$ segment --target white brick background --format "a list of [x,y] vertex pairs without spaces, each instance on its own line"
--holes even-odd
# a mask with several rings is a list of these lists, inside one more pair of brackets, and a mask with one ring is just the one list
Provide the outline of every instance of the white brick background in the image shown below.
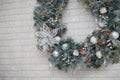
[[[66,73],[62,71],[60,71],[54,68],[50,68],[49,65],[50,64],[47,59],[48,56],[45,54],[41,54],[41,52],[37,50],[36,46],[36,37],[35,39],[33,32],[34,34],[33,22],[34,24],[33,17],[33,9],[35,5],[35,0],[0,0],[0,80],[120,80],[120,64],[114,65],[109,65],[109,66],[105,68],[95,69],[81,69],[75,72],[73,73],[75,74],[70,73]],[[95,23],[94,19],[89,12],[87,12],[84,5],[80,3],[77,3],[76,0],[69,0],[69,3],[64,13],[63,22],[64,23],[66,24],[68,28],[68,32],[66,36],[72,36],[75,40],[76,41],[83,41],[87,35],[91,33],[95,28],[97,26]]]

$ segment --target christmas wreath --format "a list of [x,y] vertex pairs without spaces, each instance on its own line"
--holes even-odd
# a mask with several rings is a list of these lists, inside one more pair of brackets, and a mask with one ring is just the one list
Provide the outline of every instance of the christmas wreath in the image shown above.
[[49,56],[48,60],[56,67],[61,70],[63,70],[67,71],[71,69],[76,69],[76,67],[82,67],[80,66],[91,68],[98,68],[102,66],[103,65],[107,65],[110,63],[119,63],[120,61],[120,0],[77,0],[84,2],[88,7],[88,8],[91,12],[95,18],[97,22],[99,27],[97,27],[97,29],[93,31],[91,35],[88,35],[86,39],[81,43],[79,43],[75,42],[72,38],[63,38],[64,35],[67,30],[66,26],[65,25],[61,23],[62,18],[62,14],[68,2],[68,0],[37,0],[37,2],[36,6],[34,10],[34,19],[35,23],[34,25],[36,30],[35,35],[37,38],[37,45],[38,49],[42,50],[43,52],[47,52]]

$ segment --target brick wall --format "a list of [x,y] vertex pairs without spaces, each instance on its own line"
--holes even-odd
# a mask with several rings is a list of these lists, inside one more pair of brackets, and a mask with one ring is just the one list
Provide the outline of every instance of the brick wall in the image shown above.
[[[66,73],[62,71],[60,71],[54,68],[50,68],[50,64],[47,59],[48,56],[45,54],[41,54],[41,52],[37,50],[36,46],[36,39],[34,36],[34,31],[33,24],[34,22],[32,18],[33,18],[33,9],[35,5],[35,0],[0,0],[0,80],[120,80],[120,64],[114,65],[109,65],[109,66],[105,68],[95,69],[81,69],[72,73]],[[80,42],[84,40],[87,35],[89,34],[96,28],[97,24],[96,24],[94,19],[89,12],[86,11],[85,6],[81,3],[77,3],[77,0],[69,0],[69,3],[63,15],[63,23],[67,24],[68,30],[66,36],[70,36],[74,38],[75,40]]]

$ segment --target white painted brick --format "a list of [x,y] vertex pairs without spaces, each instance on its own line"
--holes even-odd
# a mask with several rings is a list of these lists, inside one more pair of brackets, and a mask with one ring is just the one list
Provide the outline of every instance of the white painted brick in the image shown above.
[[4,40],[17,39],[30,39],[35,38],[33,34],[30,35],[29,33],[20,33],[12,34],[8,33],[10,34],[3,34],[5,35],[1,34],[0,35],[0,40]]
[[[108,67],[97,69],[84,69],[82,68],[73,73],[69,72],[67,73],[59,70],[55,68],[54,67],[50,68],[50,64],[47,59],[48,59],[48,55],[41,52],[36,48],[36,39],[34,35],[34,31],[33,24],[34,24],[33,17],[33,9],[35,5],[36,1],[34,0],[0,0],[0,80],[120,80],[120,64],[113,65],[109,65]],[[63,14],[63,18],[62,22],[67,26],[68,30],[66,35],[64,37],[69,36],[73,38],[76,42],[81,42],[85,40],[86,36],[87,36],[92,33],[93,30],[98,26],[95,22],[95,20],[93,16],[91,16],[90,12],[85,9],[87,7],[83,4],[76,1],[78,0],[69,0],[69,3]]]

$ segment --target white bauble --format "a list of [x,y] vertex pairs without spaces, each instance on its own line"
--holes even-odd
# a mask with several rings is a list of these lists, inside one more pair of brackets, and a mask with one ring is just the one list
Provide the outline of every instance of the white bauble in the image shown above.
[[93,36],[92,36],[90,40],[92,44],[96,44],[97,42],[97,38]]
[[106,7],[101,7],[100,9],[100,13],[103,14],[107,13],[107,11]]
[[75,56],[79,56],[79,54],[78,50],[74,50],[73,55]]
[[96,54],[97,58],[100,58],[98,59],[102,58],[102,54],[101,51],[97,51]]
[[119,37],[119,33],[115,31],[114,30],[111,34],[112,38],[114,39],[118,39]]
[[62,45],[62,49],[65,50],[69,49],[68,48],[68,43],[66,43]]
[[59,55],[58,51],[53,51],[53,53],[52,53],[54,57],[58,57]]
[[56,35],[55,40],[59,42],[61,39],[61,37],[57,36]]

